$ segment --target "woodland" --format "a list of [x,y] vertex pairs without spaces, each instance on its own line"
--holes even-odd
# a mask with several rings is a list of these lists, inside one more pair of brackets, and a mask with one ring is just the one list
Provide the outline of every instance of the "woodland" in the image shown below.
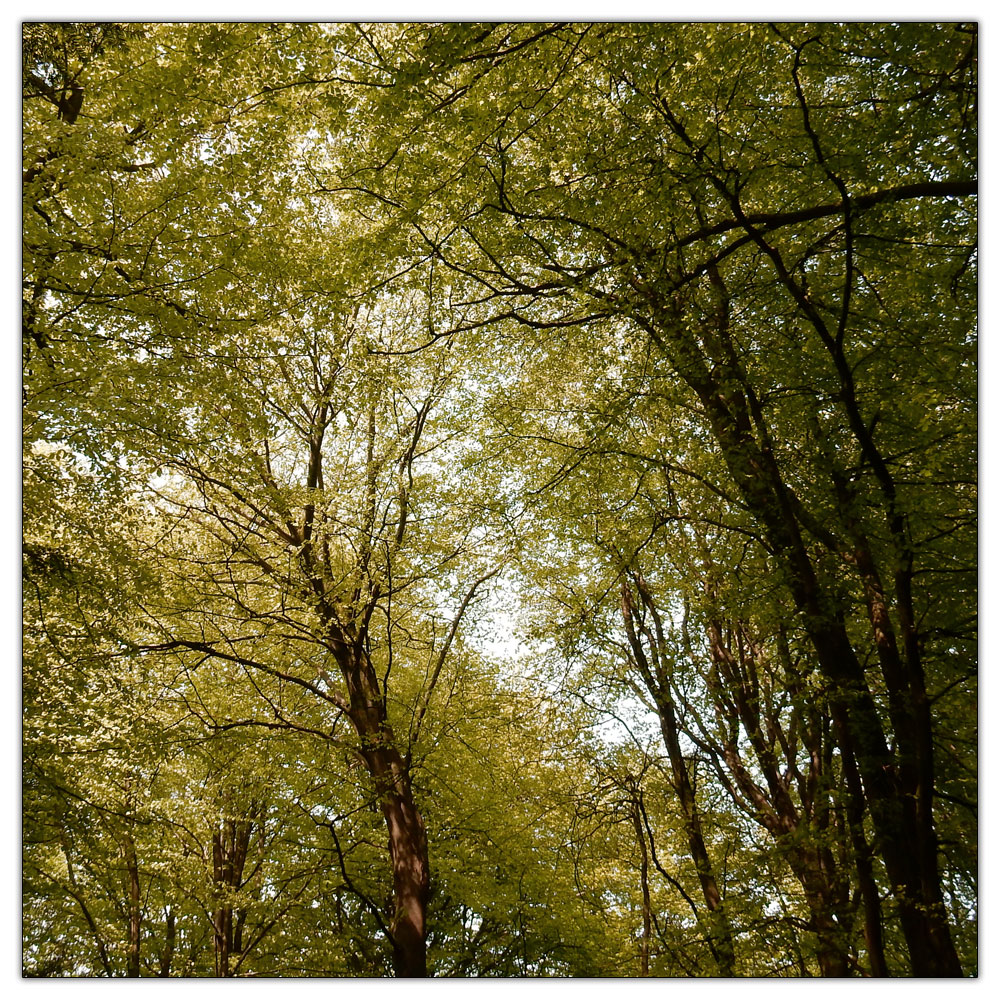
[[954,23],[197,23],[23,23],[23,386],[22,975],[34,977],[952,977],[977,975],[977,25]]

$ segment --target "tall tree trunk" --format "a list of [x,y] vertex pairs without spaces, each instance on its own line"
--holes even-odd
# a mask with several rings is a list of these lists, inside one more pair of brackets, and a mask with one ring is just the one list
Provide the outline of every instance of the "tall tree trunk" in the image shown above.
[[[904,638],[905,659],[899,655],[883,590],[865,535],[853,513],[855,491],[835,460],[827,463],[844,527],[855,546],[856,567],[864,587],[888,700],[893,749],[890,753],[871,690],[840,613],[832,610],[799,528],[817,524],[789,489],[777,463],[764,414],[733,351],[728,352],[724,362],[731,385],[722,386],[699,358],[687,376],[706,409],[730,471],[748,505],[787,568],[796,605],[805,618],[824,673],[833,688],[835,724],[842,738],[852,740],[883,859],[896,897],[915,976],[960,976],[962,972],[944,907],[932,806],[934,779],[932,725],[916,633],[910,589],[913,557],[893,477],[860,406],[852,367],[843,347],[852,277],[850,271],[839,326],[834,333],[804,287],[788,269],[780,252],[746,219],[739,200],[718,177],[711,181],[727,199],[748,235],[772,261],[778,277],[830,355],[840,387],[837,397],[865,465],[870,469],[882,498],[886,523],[892,538],[896,603]],[[723,343],[728,339],[729,293],[715,268],[709,271],[719,302],[718,316],[707,326],[706,343],[711,345],[716,325]],[[847,189],[827,168],[828,176],[837,183],[849,216]]]
[[931,961],[944,972],[934,972],[924,963],[921,975],[960,975],[960,966],[946,918],[940,882],[937,835],[933,819],[934,758],[932,718],[925,683],[919,635],[914,619],[912,592],[912,570],[913,556],[897,506],[895,485],[858,413],[849,369],[843,377],[852,415],[851,423],[863,451],[875,468],[887,506],[887,520],[895,551],[897,567],[893,575],[895,607],[899,625],[900,642],[870,539],[852,512],[855,502],[846,476],[836,467],[832,473],[842,518],[854,545],[854,564],[863,583],[867,608],[887,696],[898,761],[896,772],[905,825],[910,831],[913,869],[906,884],[907,902],[901,911],[920,952],[918,963]]
[[676,716],[668,687],[652,668],[636,628],[637,623],[632,603],[632,595],[627,581],[622,581],[622,612],[627,636],[637,665],[656,704],[665,746],[671,766],[672,782],[682,812],[687,840],[709,915],[708,943],[722,976],[732,977],[736,974],[735,952],[731,927],[705,841],[695,793],[679,741]]
[[887,977],[889,973],[885,957],[881,904],[872,866],[871,851],[863,830],[864,798],[856,763],[851,755],[842,748],[841,757],[848,797],[848,821],[854,854],[856,873],[864,911],[864,935],[868,953],[870,971],[873,977]]
[[[790,791],[791,776],[798,771],[789,737],[763,690],[760,674],[767,662],[741,624],[731,629],[728,635],[721,621],[712,616],[706,625],[713,671],[708,685],[715,697],[717,710],[739,720],[756,759],[756,776],[747,771],[734,731],[724,741],[724,756],[737,785],[755,808],[753,818],[771,834],[801,885],[810,914],[810,925],[816,937],[816,958],[824,977],[843,977],[850,973],[844,931],[836,915],[845,908],[848,897],[847,881],[838,870],[831,850],[823,844],[828,828],[829,811],[821,785],[822,770],[830,765],[824,758],[818,725],[807,726],[801,737],[810,760],[810,779],[799,782],[800,801],[797,805]],[[786,776],[781,776],[775,741],[785,748]],[[714,586],[706,580],[706,595],[714,600]]]
[[[368,409],[365,497],[362,515],[362,536],[358,549],[353,590],[348,600],[334,598],[328,581],[337,577],[329,565],[329,552],[314,539],[315,508],[310,503],[304,507],[302,527],[291,531],[300,545],[298,559],[316,599],[316,611],[323,625],[325,644],[334,657],[348,694],[342,706],[360,740],[360,750],[386,825],[393,886],[392,911],[389,922],[395,975],[402,977],[426,977],[426,921],[429,890],[428,846],[424,822],[413,796],[408,757],[403,756],[388,720],[384,690],[369,654],[369,623],[379,600],[381,583],[371,575],[371,562],[376,550],[377,479],[381,463],[376,457],[378,423],[375,404]],[[310,489],[323,489],[323,436],[330,417],[325,405],[318,410],[310,447],[307,482]],[[407,448],[398,461],[398,470],[412,481],[411,466],[432,400],[428,397],[413,422]],[[409,490],[404,484],[397,495],[398,520],[392,542],[393,548],[401,546],[407,526]]]
[[[865,797],[874,824],[880,850],[897,904],[914,976],[924,977],[963,975],[941,902],[939,881],[927,872],[926,846],[915,825],[912,799],[901,784],[895,757],[886,745],[878,713],[868,688],[859,678],[860,667],[842,625],[836,629],[820,629],[814,640],[824,671],[836,681],[831,697],[832,714],[840,745],[856,759]],[[853,676],[844,677],[845,666]]]
[[[919,709],[905,711],[909,726],[894,711],[894,742],[902,754],[890,749],[880,714],[843,618],[824,589],[801,532],[800,517],[808,517],[787,487],[773,453],[762,414],[747,387],[749,381],[730,355],[716,357],[716,369],[710,370],[701,347],[684,333],[677,332],[679,319],[658,303],[662,318],[659,329],[646,326],[679,375],[697,393],[727,467],[748,509],[758,522],[769,545],[784,568],[791,594],[829,689],[831,712],[840,745],[852,747],[877,836],[876,840],[892,886],[915,976],[960,976],[962,972],[942,902],[936,840],[930,806],[933,790],[930,719],[920,676],[915,690],[902,693],[890,683],[890,700],[908,701]],[[717,336],[708,326],[705,333],[707,342]],[[715,321],[725,333],[725,315]],[[911,780],[914,763],[919,777]]]
[[429,869],[428,846],[424,822],[413,796],[408,763],[398,749],[395,735],[388,721],[385,703],[377,674],[366,651],[359,642],[349,644],[335,643],[339,666],[350,695],[348,714],[361,742],[360,752],[373,783],[375,793],[386,824],[393,885],[393,909],[389,927],[392,939],[394,973],[401,977],[423,977],[427,975],[426,952],[426,919],[429,890]]
[[176,916],[168,907],[165,918],[165,941],[160,962],[159,977],[170,977],[172,960],[175,947],[176,935]]
[[658,705],[662,732],[670,760],[674,787],[682,810],[687,841],[698,877],[704,899],[709,911],[710,944],[722,976],[731,977],[736,975],[735,952],[731,927],[709,853],[705,842],[700,813],[687,765],[680,748],[673,702],[665,701]]
[[141,919],[141,901],[138,865],[134,843],[130,835],[126,833],[125,848],[125,856],[128,884],[128,904],[129,924],[127,966],[127,977],[140,977]]
[[791,868],[802,885],[810,915],[810,926],[816,937],[816,957],[822,977],[844,977],[850,975],[850,968],[845,947],[845,929],[839,925],[834,915],[836,907],[831,895],[834,889],[819,857],[819,850],[811,850],[808,845],[799,850],[786,844]]
[[371,756],[371,767],[374,775],[389,836],[389,846],[393,875],[393,896],[394,910],[390,926],[393,938],[393,962],[395,975],[402,977],[423,977],[427,976],[426,953],[426,914],[429,886],[428,846],[422,817],[414,803],[408,775],[403,767],[400,755],[393,749]]
[[640,851],[640,881],[642,897],[642,934],[640,940],[640,977],[649,977],[649,956],[652,925],[651,920],[652,912],[648,876],[648,867],[649,861],[641,810],[638,798],[639,792],[634,800],[630,802],[631,813]]
[[233,907],[230,896],[241,888],[243,883],[242,878],[254,822],[247,819],[236,820],[228,817],[213,834],[213,877],[222,901],[213,914],[213,934],[215,950],[215,971],[217,977],[226,978],[232,976],[231,962],[233,955],[238,955],[241,950],[239,941],[234,941]]

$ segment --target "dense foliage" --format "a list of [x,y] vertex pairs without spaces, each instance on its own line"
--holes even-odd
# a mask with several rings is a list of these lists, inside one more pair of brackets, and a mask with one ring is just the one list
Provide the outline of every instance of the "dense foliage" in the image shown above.
[[24,772],[24,975],[37,976],[974,976],[977,965],[976,422],[977,32],[966,24],[27,24],[23,32]]

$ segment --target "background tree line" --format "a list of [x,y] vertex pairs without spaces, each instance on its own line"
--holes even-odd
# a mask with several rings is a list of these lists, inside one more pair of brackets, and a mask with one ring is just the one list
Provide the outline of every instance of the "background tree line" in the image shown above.
[[977,28],[962,24],[25,24],[23,28],[24,771],[24,974],[41,976],[618,975],[972,975],[977,965],[976,424]]

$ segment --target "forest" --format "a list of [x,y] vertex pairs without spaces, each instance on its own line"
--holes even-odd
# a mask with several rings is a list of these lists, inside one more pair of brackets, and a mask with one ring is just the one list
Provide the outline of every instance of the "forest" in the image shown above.
[[977,414],[977,25],[973,23],[23,23],[22,28],[22,403],[23,407],[22,976],[35,977],[954,977],[978,975]]

